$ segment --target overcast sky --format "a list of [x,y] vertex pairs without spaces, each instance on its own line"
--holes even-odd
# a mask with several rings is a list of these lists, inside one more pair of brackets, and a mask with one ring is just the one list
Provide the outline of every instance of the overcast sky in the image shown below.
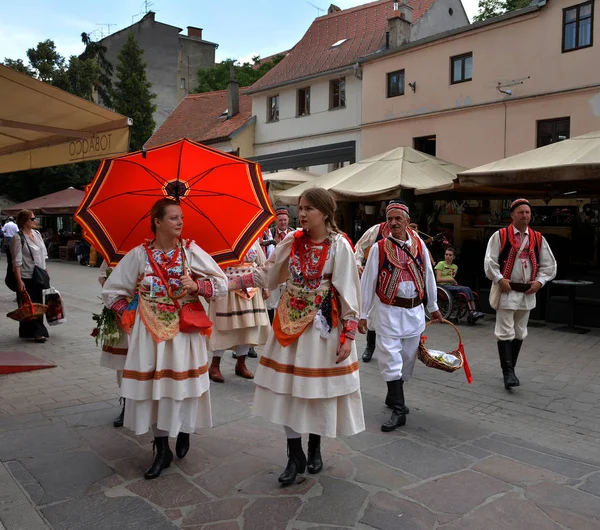
[[[322,15],[332,2],[343,9],[367,3],[362,0],[254,0],[153,0],[148,2],[148,9],[155,11],[157,21],[182,28],[185,32],[188,25],[203,28],[203,39],[220,44],[217,50],[217,61],[229,58],[248,60],[255,55],[265,57],[290,48],[299,41],[315,17]],[[82,52],[81,32],[93,33],[96,40],[103,35],[125,28],[141,18],[146,11],[146,3],[139,0],[107,0],[97,1],[75,0],[30,0],[22,1],[0,0],[0,58],[26,59],[26,50],[44,39],[53,39],[60,54],[67,57]],[[470,19],[476,14],[478,0],[462,0]]]

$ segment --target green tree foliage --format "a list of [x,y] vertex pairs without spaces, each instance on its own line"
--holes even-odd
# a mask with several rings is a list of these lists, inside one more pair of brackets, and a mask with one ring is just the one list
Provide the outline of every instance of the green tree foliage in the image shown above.
[[155,127],[153,116],[156,106],[153,102],[156,97],[151,91],[151,85],[146,76],[146,65],[143,60],[143,51],[138,45],[133,32],[129,32],[127,41],[119,53],[117,69],[117,78],[113,94],[114,110],[133,119],[133,124],[131,128],[130,145],[132,150],[139,150],[151,135]]
[[196,93],[202,93],[226,89],[230,78],[230,71],[231,65],[233,65],[236,79],[242,87],[250,86],[263,76],[283,59],[285,55],[278,55],[269,61],[261,62],[259,55],[252,58],[253,63],[246,62],[240,65],[235,59],[227,59],[211,68],[202,68],[198,70],[197,81],[197,86],[194,91]]
[[29,66],[24,63],[22,59],[12,60],[14,59],[5,58],[3,64],[6,66],[11,68],[16,71],[23,73],[32,77],[34,77],[35,73]]
[[106,55],[107,48],[103,45],[90,39],[89,35],[84,32],[81,36],[83,44],[85,44],[85,50],[79,57],[80,60],[85,61],[92,59],[97,63],[99,70],[97,77],[95,80],[94,87],[99,96],[102,103],[108,108],[112,108],[112,83],[113,65],[106,59]]
[[480,0],[478,6],[478,14],[474,17],[473,21],[476,22],[485,20],[496,17],[509,12],[529,6],[532,0]]

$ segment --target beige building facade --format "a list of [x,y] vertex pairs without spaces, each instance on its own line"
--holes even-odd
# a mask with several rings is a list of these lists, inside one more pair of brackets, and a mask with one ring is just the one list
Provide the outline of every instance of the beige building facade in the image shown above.
[[600,129],[600,43],[594,41],[597,15],[592,2],[578,2],[574,0],[548,0],[499,18],[406,44],[362,59],[362,159],[399,146],[411,146],[462,166],[473,167],[567,138]]

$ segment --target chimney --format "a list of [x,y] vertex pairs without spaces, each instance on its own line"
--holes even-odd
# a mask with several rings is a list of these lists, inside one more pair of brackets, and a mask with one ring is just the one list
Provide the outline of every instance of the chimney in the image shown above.
[[228,119],[230,119],[239,113],[239,83],[235,80],[234,67],[232,63],[230,66],[230,79],[228,83],[227,94],[228,109],[227,113],[228,115]]
[[333,4],[330,4],[330,5],[327,12],[328,16],[329,14],[341,11],[341,8]]
[[394,14],[388,18],[389,46],[391,48],[396,48],[410,42],[411,38],[412,20],[412,8],[403,1],[400,5],[399,2],[394,2]]
[[188,26],[187,29],[188,30],[187,35],[188,37],[192,37],[200,39],[202,39],[202,28],[195,27],[191,26]]

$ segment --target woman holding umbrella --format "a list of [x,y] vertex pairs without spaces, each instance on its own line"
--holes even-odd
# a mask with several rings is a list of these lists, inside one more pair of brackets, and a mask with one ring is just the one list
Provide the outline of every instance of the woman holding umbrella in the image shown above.
[[[365,430],[356,349],[354,342],[360,308],[360,282],[352,248],[335,223],[336,202],[325,189],[313,188],[303,193],[299,201],[299,218],[303,229],[290,234],[277,246],[273,255],[264,267],[230,281],[230,290],[257,287],[273,289],[285,282],[285,288],[273,322],[273,330],[265,346],[255,378],[256,388],[252,413],[266,417],[275,423],[283,425],[287,436],[288,464],[279,481],[283,486],[294,483],[298,473],[318,473],[322,468],[320,448],[321,436],[352,435]],[[308,433],[308,460],[302,449],[301,433]]]
[[193,242],[182,241],[183,217],[179,202],[166,198],[155,202],[150,213],[151,228],[156,237],[152,241],[138,246],[128,252],[115,268],[103,287],[104,304],[118,313],[127,328],[127,322],[133,322],[121,388],[121,394],[126,400],[124,424],[138,435],[153,430],[156,453],[153,463],[144,475],[146,479],[157,478],[173,459],[167,436],[177,437],[176,455],[183,459],[189,448],[189,435],[199,428],[212,426],[209,391],[208,362],[206,339],[210,332],[210,322],[203,311],[199,297],[210,299],[227,294],[227,278],[213,259]]

